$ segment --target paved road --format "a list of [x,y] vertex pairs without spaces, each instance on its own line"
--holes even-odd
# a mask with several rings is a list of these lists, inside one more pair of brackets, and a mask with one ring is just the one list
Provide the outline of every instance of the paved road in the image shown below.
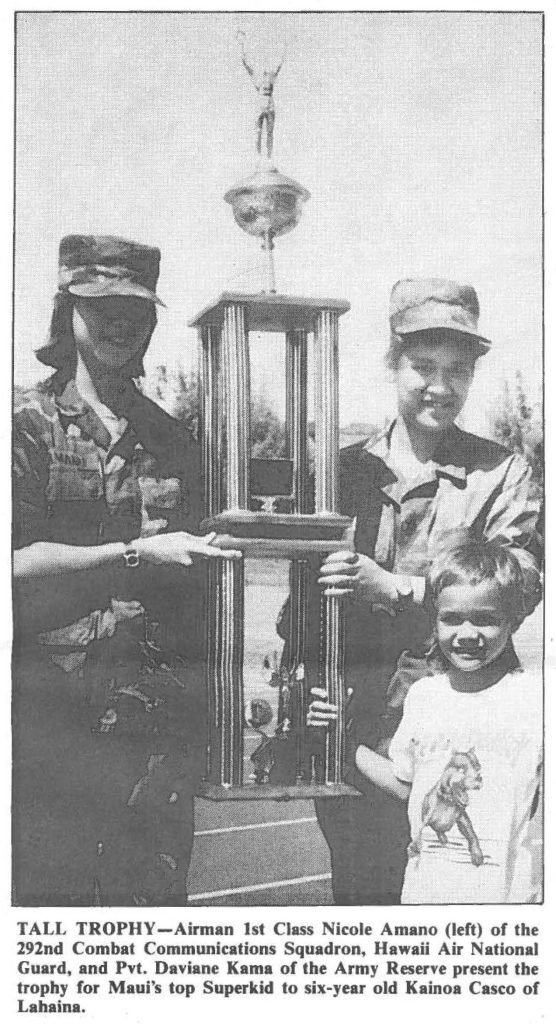
[[269,801],[242,803],[234,803],[234,807],[199,800],[196,821],[196,839],[189,879],[190,900],[199,905],[311,905],[331,903],[328,849],[316,822],[312,802],[292,801],[286,804],[277,804]]
[[[197,800],[195,845],[189,880],[190,899],[194,905],[219,906],[328,905],[332,903],[328,849],[314,817],[314,808],[312,802],[298,801],[279,803],[269,801],[216,803],[211,801]],[[515,639],[519,656],[525,669],[539,669],[542,648],[542,611],[540,607],[524,624]]]

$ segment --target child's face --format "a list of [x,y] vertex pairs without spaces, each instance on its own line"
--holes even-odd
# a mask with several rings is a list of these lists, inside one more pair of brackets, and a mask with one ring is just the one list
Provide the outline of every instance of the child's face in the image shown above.
[[511,624],[502,603],[498,587],[494,581],[486,581],[475,585],[465,584],[453,585],[442,590],[438,597],[437,612],[437,636],[440,649],[451,665],[460,671],[468,673],[478,671],[495,660],[503,651],[511,634]]

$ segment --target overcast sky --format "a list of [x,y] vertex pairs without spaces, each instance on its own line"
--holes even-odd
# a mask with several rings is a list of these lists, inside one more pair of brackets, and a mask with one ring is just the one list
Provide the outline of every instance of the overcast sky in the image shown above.
[[[541,17],[534,14],[422,13],[305,14],[131,14],[67,12],[18,15],[15,375],[18,383],[30,383],[42,374],[32,352],[45,339],[56,282],[58,242],[67,233],[109,233],[159,245],[163,253],[159,293],[169,307],[161,312],[147,363],[195,366],[196,336],[185,323],[225,288],[258,291],[264,284],[257,242],[238,229],[222,194],[256,166],[253,127],[257,96],[239,60],[235,36],[243,28],[249,48],[268,65],[287,44],[286,59],[275,88],[277,166],[312,192],[297,230],[276,242],[278,291],[349,299],[352,307],[341,326],[341,421],[381,421],[393,405],[382,362],[388,335],[387,313],[390,288],[400,276],[444,276],[475,284],[481,304],[481,329],[493,342],[493,352],[482,362],[465,425],[483,431],[504,379],[521,370],[532,393],[538,391],[541,371]],[[281,366],[276,349],[264,363],[267,390]]]

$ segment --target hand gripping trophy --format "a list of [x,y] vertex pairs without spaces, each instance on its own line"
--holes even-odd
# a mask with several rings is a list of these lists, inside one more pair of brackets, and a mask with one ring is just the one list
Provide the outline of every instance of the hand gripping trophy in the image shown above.
[[262,146],[263,130],[266,125],[266,151],[268,159],[272,158],[275,114],[273,95],[274,86],[284,60],[285,50],[276,68],[272,71],[263,70],[258,76],[246,59],[245,48],[245,35],[244,31],[238,31],[237,37],[241,52],[242,63],[252,80],[260,98],[260,111],[256,120],[257,142],[257,152],[262,156]]

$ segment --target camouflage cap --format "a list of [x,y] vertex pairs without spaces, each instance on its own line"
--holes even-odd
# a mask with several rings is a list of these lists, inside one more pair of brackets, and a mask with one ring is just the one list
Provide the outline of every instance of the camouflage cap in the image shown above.
[[161,250],[117,237],[103,236],[68,235],[61,240],[59,252],[59,289],[81,297],[105,297],[113,295],[136,296],[164,305],[155,293],[159,272]]
[[454,332],[474,340],[482,355],[491,348],[491,342],[478,333],[479,303],[476,291],[472,286],[459,284],[453,281],[433,278],[434,279],[404,279],[396,282],[392,290],[390,302],[390,323],[392,332],[397,335],[404,336],[419,332],[441,330]]

